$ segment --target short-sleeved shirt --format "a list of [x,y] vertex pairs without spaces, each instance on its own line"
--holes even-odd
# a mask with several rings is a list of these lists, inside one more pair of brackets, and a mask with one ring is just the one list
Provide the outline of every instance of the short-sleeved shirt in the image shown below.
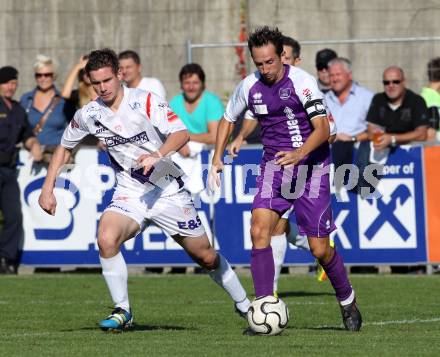
[[166,100],[166,93],[165,89],[163,85],[160,81],[159,79],[151,77],[143,77],[137,87],[139,89],[141,89],[145,91],[151,92],[157,95],[163,99]]
[[423,98],[425,101],[428,108],[431,107],[439,107],[440,109],[440,94],[437,90],[431,89],[433,88],[424,87],[421,92],[420,94]]
[[[293,151],[302,146],[314,130],[311,121],[327,115],[322,93],[318,89],[315,78],[300,68],[284,65],[284,77],[276,83],[268,84],[263,81],[258,71],[245,78],[235,90],[228,103],[224,117],[229,121],[235,123],[245,108],[249,109],[245,117],[256,118],[261,125],[261,137],[264,151],[259,174],[257,178],[257,191],[251,209],[270,209],[283,215],[293,205],[295,210],[300,233],[315,237],[326,237],[335,229],[330,203],[330,189],[328,169],[329,159],[329,146],[327,142],[318,147],[292,168],[281,167],[274,162],[275,154],[280,151]],[[322,169],[322,175],[314,176],[312,170],[308,171],[307,177],[298,177],[298,168],[302,166],[307,168]],[[300,187],[304,188],[303,193],[294,198],[291,193],[296,191],[297,182]]]
[[394,133],[398,134],[410,132],[421,126],[429,126],[427,108],[424,99],[407,88],[406,92],[401,106],[394,110],[389,106],[388,98],[385,93],[379,93],[374,96],[367,116],[367,122],[385,127],[385,131],[388,133]]
[[325,100],[336,124],[338,134],[339,133],[344,133],[350,136],[355,136],[367,130],[367,125],[366,118],[374,93],[366,88],[361,86],[353,82],[348,96],[342,104],[332,90],[328,91],[325,95]]
[[184,97],[182,93],[174,97],[170,102],[170,106],[175,113],[179,116],[191,134],[202,134],[208,132],[208,123],[211,122],[218,121],[222,118],[224,111],[224,107],[219,97],[212,93],[205,90],[202,94],[202,96],[196,108],[191,114],[186,111]]
[[[59,91],[55,90],[56,94],[59,98],[59,102],[55,106],[45,122],[41,132],[37,136],[37,138],[42,145],[59,145],[63,133],[69,121],[72,119],[76,109],[72,103],[61,97]],[[33,104],[36,92],[36,88],[35,90],[23,94],[20,100],[21,106],[27,111],[29,122],[32,128],[35,128],[51,105],[50,103],[43,113],[41,112],[34,107]]]
[[[300,68],[286,65],[283,78],[279,81],[270,85],[265,83],[261,78],[261,74],[257,71],[243,79],[235,90],[228,103],[225,114],[225,119],[235,123],[245,109],[249,109],[246,113],[246,117],[255,117],[261,125],[261,140],[264,148],[263,161],[269,161],[274,159],[277,152],[282,151],[292,151],[302,146],[314,129],[310,121],[317,117],[327,115],[323,100],[323,94],[319,91],[315,78]],[[310,157],[310,162],[324,162],[329,154],[327,141],[303,159],[299,164],[307,164]]]
[[26,111],[16,101],[12,101],[12,107],[10,108],[5,104],[4,100],[0,96],[0,166],[15,166],[17,150],[16,144],[20,142],[24,142],[31,137],[33,137],[32,129],[27,119]]
[[61,145],[72,150],[83,138],[89,134],[93,135],[106,144],[110,161],[116,172],[117,189],[129,197],[139,197],[149,194],[160,196],[168,196],[178,192],[183,188],[182,171],[169,157],[162,158],[147,174],[143,175],[143,169],[136,161],[142,154],[156,152],[162,145],[168,135],[186,129],[180,119],[171,110],[166,102],[158,96],[152,93],[137,89],[123,87],[124,95],[118,110],[114,113],[100,98],[89,103],[75,113],[74,118],[66,129],[61,140]]

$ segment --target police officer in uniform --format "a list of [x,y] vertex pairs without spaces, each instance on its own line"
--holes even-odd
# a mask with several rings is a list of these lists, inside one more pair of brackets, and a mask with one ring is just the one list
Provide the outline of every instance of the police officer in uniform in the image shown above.
[[19,186],[18,184],[16,163],[19,149],[18,144],[23,143],[25,148],[29,150],[32,156],[35,161],[41,161],[42,157],[42,152],[41,147],[38,141],[34,136],[25,111],[16,101],[12,99],[16,91],[18,83],[18,71],[14,68],[10,66],[0,67],[0,208],[3,220],[0,235],[0,274],[15,274],[17,271],[18,257],[22,234],[22,217]]

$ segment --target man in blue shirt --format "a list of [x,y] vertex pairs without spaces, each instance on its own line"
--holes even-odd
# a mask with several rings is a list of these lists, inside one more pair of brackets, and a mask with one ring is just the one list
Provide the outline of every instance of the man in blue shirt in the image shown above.
[[355,143],[368,140],[366,116],[374,93],[353,81],[351,66],[351,62],[345,58],[338,57],[330,61],[328,65],[329,70],[331,90],[325,93],[325,100],[335,122],[337,129],[336,141],[332,144],[332,158],[336,170],[341,165],[353,163],[353,147]]
[[179,74],[179,78],[181,85],[182,93],[174,97],[170,102],[170,108],[182,119],[190,134],[190,140],[206,144],[214,144],[216,136],[218,121],[222,118],[224,111],[223,105],[219,97],[205,89],[205,74],[201,66],[195,63],[184,65]]

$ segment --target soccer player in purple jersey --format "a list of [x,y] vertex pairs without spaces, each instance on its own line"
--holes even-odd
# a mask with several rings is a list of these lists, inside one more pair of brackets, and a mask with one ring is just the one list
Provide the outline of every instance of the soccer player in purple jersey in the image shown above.
[[300,234],[307,235],[311,251],[324,268],[333,287],[340,305],[345,329],[358,332],[362,323],[361,315],[357,307],[354,291],[348,279],[342,258],[329,244],[329,234],[336,229],[332,217],[329,174],[330,154],[328,142],[329,134],[329,126],[322,94],[318,89],[316,81],[311,75],[299,68],[283,65],[281,58],[283,49],[281,32],[276,28],[263,27],[258,29],[249,37],[248,44],[257,71],[245,78],[236,88],[228,103],[225,114],[218,127],[216,146],[209,175],[209,183],[211,187],[220,184],[218,173],[223,170],[222,157],[234,123],[242,112],[247,109],[261,124],[261,137],[264,151],[260,166],[261,172],[257,179],[257,189],[252,208],[251,234],[253,246],[251,254],[251,269],[256,297],[273,295],[274,259],[270,243],[272,232],[281,217],[293,204]]

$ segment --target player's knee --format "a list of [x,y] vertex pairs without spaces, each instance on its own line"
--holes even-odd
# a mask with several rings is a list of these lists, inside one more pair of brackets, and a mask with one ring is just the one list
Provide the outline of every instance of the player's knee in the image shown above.
[[254,246],[264,245],[269,242],[270,233],[268,229],[258,224],[253,224],[251,228],[251,235]]
[[327,246],[323,245],[314,245],[316,246],[311,246],[310,249],[313,256],[321,262],[324,261],[324,262],[328,260],[330,255],[331,255],[331,248]]
[[208,250],[201,258],[200,263],[205,269],[210,270],[208,271],[214,270],[218,267],[219,261],[218,256],[214,250]]
[[112,252],[117,251],[119,250],[119,246],[118,241],[111,233],[104,232],[100,232],[99,236],[98,237],[98,246],[100,251],[103,252],[108,253]]

